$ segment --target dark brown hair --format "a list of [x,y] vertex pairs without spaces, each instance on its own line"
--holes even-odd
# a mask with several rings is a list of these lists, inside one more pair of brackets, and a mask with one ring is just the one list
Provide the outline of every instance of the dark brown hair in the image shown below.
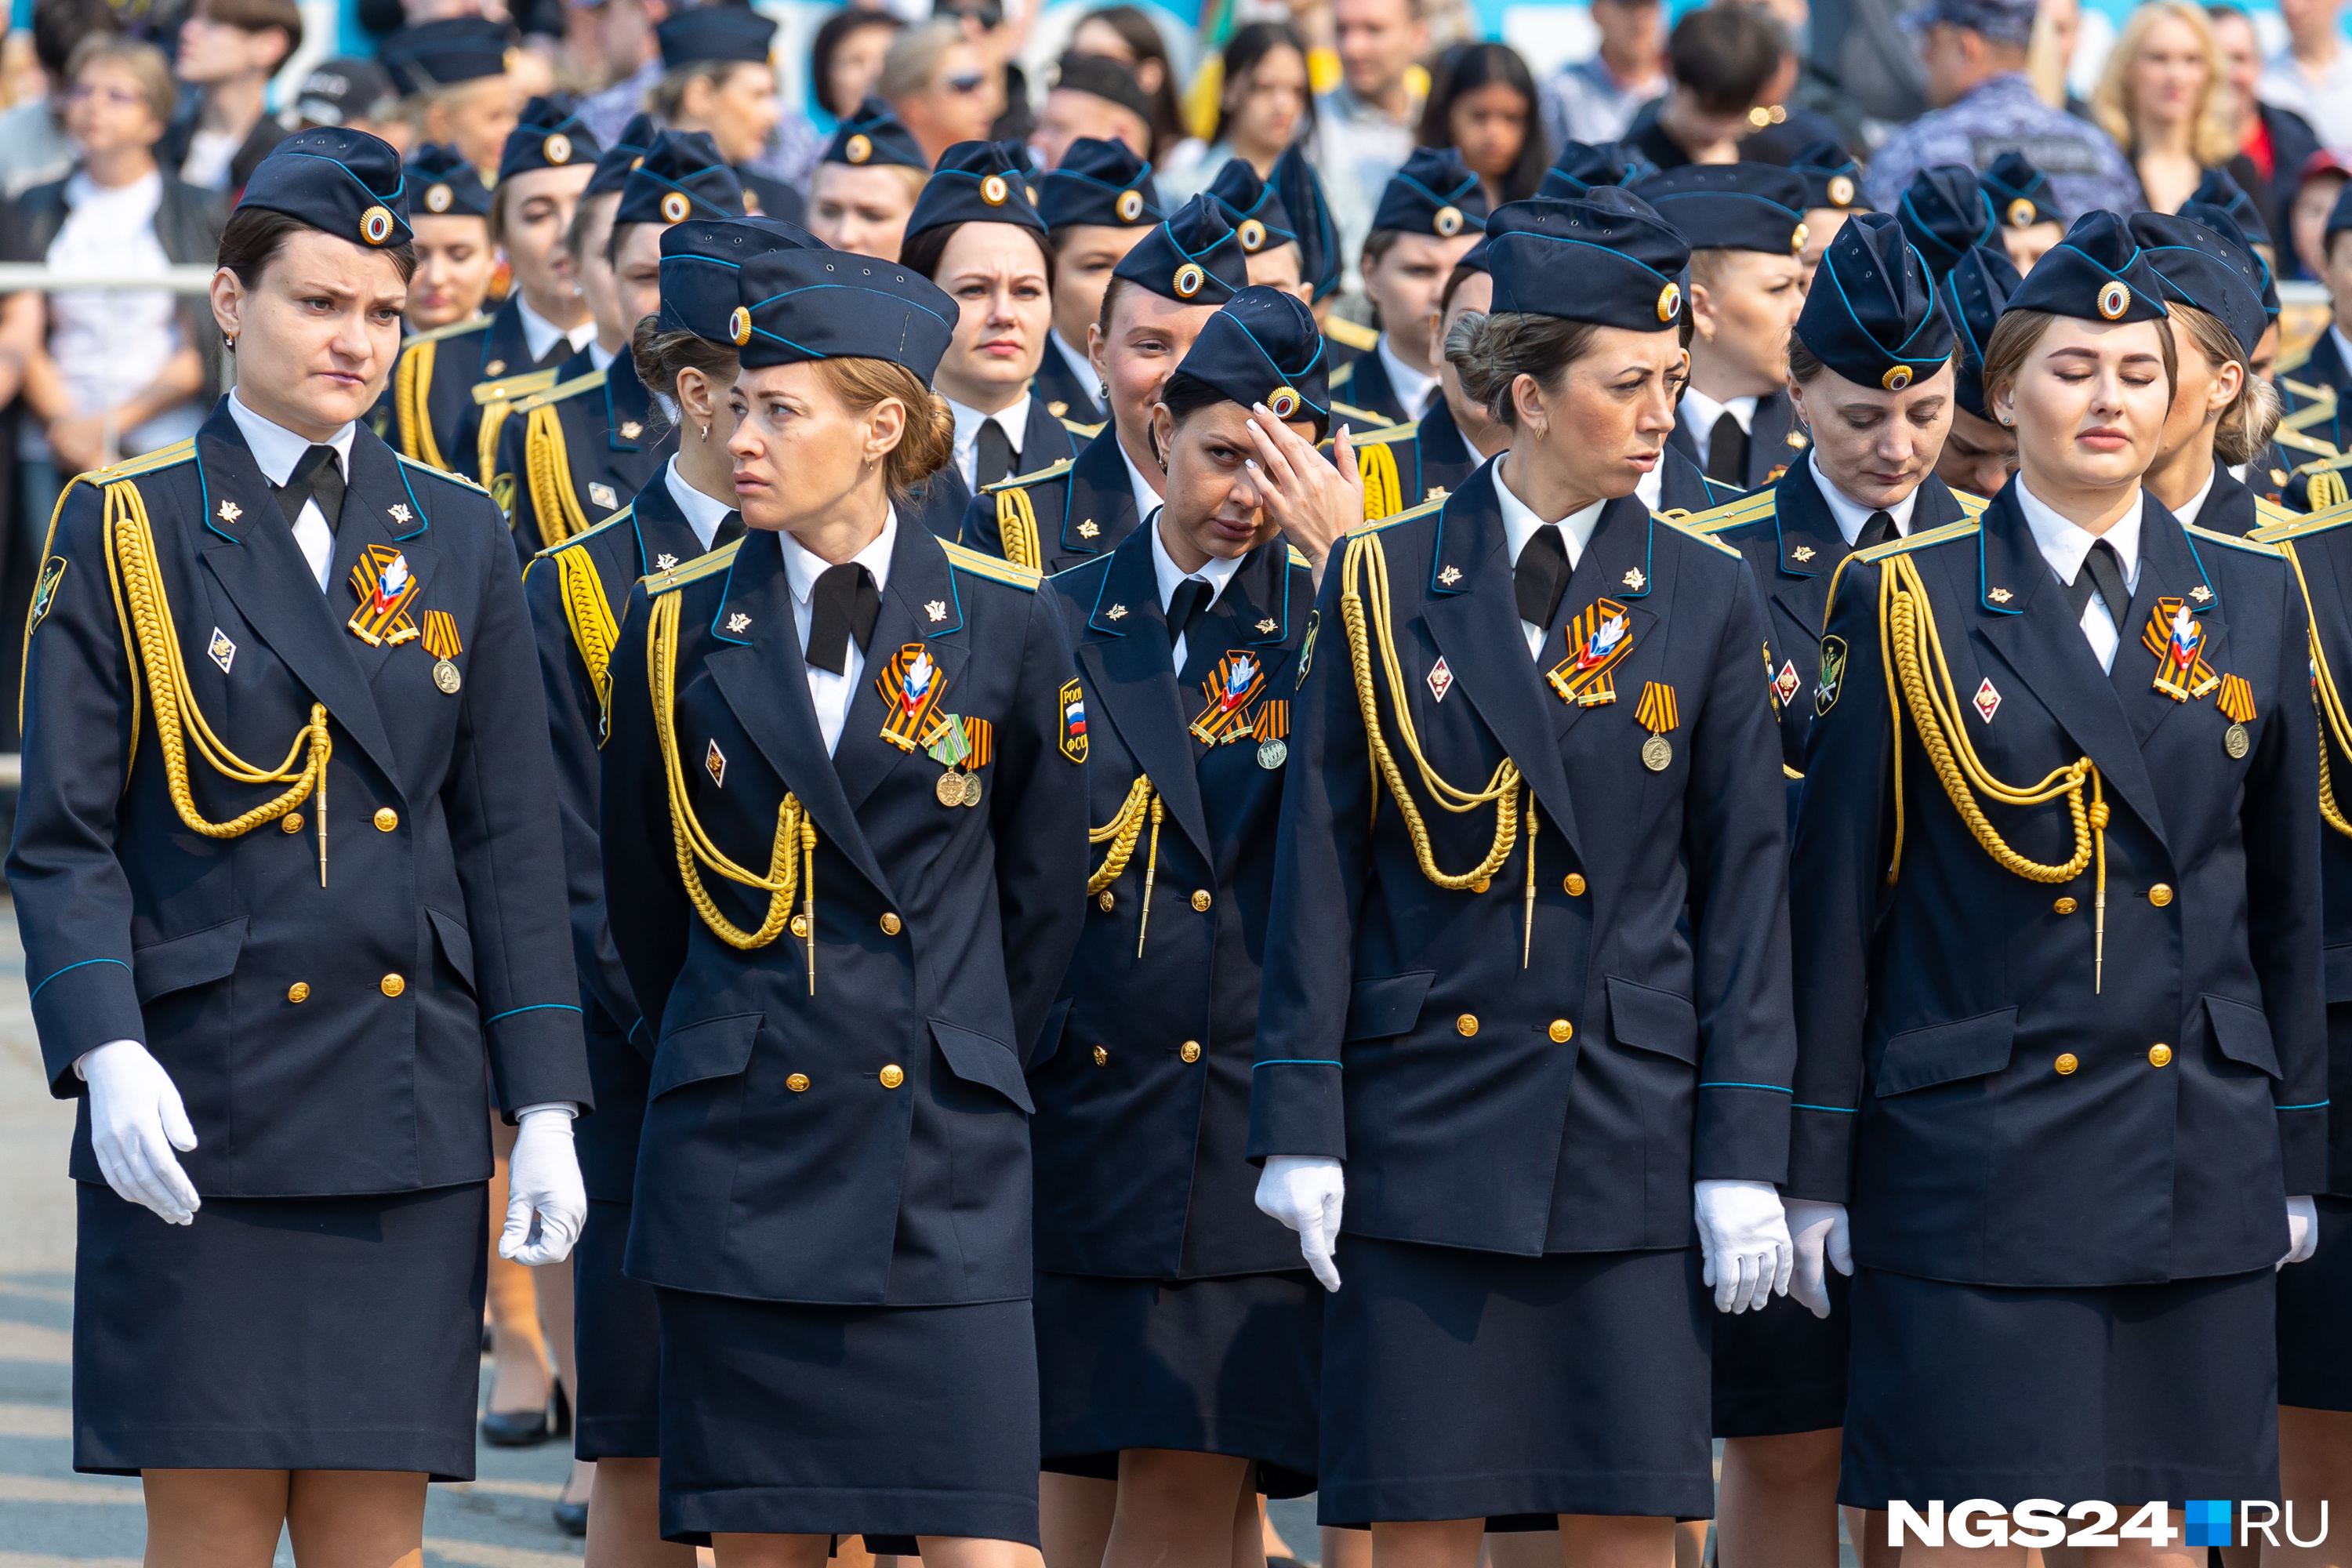
[[1481,312],[1465,315],[1448,332],[1442,349],[1446,361],[1455,367],[1466,396],[1496,422],[1516,430],[1518,417],[1514,389],[1518,375],[1530,375],[1548,394],[1557,392],[1570,363],[1586,353],[1600,329],[1594,324],[1542,314],[1523,312]]
[[[257,289],[270,263],[277,258],[292,235],[304,231],[328,232],[290,215],[262,207],[240,206],[232,212],[222,232],[215,265],[231,271],[247,289]],[[413,245],[406,241],[375,249],[393,261],[404,286],[413,278],[417,263]]]
[[1776,20],[1752,5],[1736,5],[1705,6],[1685,14],[1670,33],[1667,53],[1672,79],[1709,114],[1730,115],[1750,109],[1775,75],[1790,47],[1787,33]]
[[682,330],[663,331],[658,316],[647,314],[633,329],[630,346],[632,361],[641,384],[660,395],[651,418],[657,428],[669,423],[661,400],[676,403],[678,374],[687,369],[696,370],[723,389],[733,384],[740,372],[740,359],[734,346],[711,341]]
[[1457,45],[1440,59],[1414,140],[1421,147],[1449,148],[1455,145],[1450,115],[1459,100],[1486,86],[1501,85],[1520,98],[1527,111],[1520,153],[1502,182],[1504,202],[1525,199],[1536,195],[1549,160],[1538,92],[1528,64],[1518,53],[1505,43],[1481,42]]
[[[935,226],[912,234],[903,239],[898,264],[936,283],[938,271],[950,240],[968,222],[987,220],[970,220]],[[1048,291],[1052,290],[1055,279],[1055,253],[1045,238],[1025,226],[1013,225],[1036,242],[1042,258]]]
[[210,23],[235,27],[252,35],[276,28],[284,34],[288,44],[280,63],[299,51],[305,36],[302,16],[294,0],[198,0],[193,9]]
[[[1801,385],[1808,385],[1829,367],[1813,352],[1793,330],[1789,337],[1788,349],[1790,378]],[[1959,355],[1959,343],[1956,341],[1947,362],[1957,366]],[[1915,377],[1915,382],[1926,380],[1937,372],[1930,371]]]

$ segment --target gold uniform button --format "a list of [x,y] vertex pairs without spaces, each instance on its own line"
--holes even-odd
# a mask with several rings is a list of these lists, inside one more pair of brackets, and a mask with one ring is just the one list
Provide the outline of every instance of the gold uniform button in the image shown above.
[[1202,1057],[1202,1047],[1197,1041],[1188,1040],[1183,1042],[1180,1049],[1180,1056],[1186,1064],[1197,1063]]
[[1191,898],[1192,906],[1196,911],[1206,912],[1212,907],[1213,900],[1212,894],[1204,889],[1194,890]]
[[2063,1076],[2074,1074],[2080,1065],[2077,1057],[2072,1053],[2064,1053],[2056,1058],[2053,1065],[2057,1073]]
[[894,912],[886,912],[880,918],[880,928],[885,934],[895,936],[902,930],[902,921]]
[[2168,906],[2173,900],[2173,890],[2168,884],[2158,883],[2149,888],[2147,895],[2148,900],[2154,907],[2162,908]]
[[405,986],[404,977],[397,973],[388,973],[380,981],[380,989],[386,997],[397,997],[404,994]]
[[373,816],[373,824],[379,831],[391,832],[397,828],[399,822],[398,815],[394,809],[386,807],[377,809]]
[[2069,916],[2076,912],[2079,906],[2073,897],[2061,897],[2055,900],[2053,907],[2055,913],[2061,916]]
[[1465,1037],[1474,1037],[1478,1031],[1479,1022],[1475,1016],[1465,1013],[1458,1016],[1454,1023],[1458,1034]]
[[808,936],[808,921],[805,914],[792,916],[788,926],[793,937],[804,939]]
[[790,1091],[797,1094],[805,1092],[810,1087],[810,1079],[804,1074],[796,1072],[787,1077],[786,1087]]
[[1488,890],[1490,884],[1490,879],[1481,878],[1472,884],[1472,892],[1478,894],[1483,894]]
[[310,994],[310,988],[307,983],[296,982],[288,989],[287,998],[289,1003],[297,1005],[304,1003]]
[[882,1068],[878,1076],[881,1086],[887,1089],[894,1089],[901,1086],[905,1080],[905,1076],[901,1068],[892,1063]]
[[1566,1019],[1554,1019],[1549,1026],[1549,1037],[1554,1043],[1565,1043],[1573,1038],[1573,1025]]
[[1114,893],[1107,889],[1098,894],[1097,906],[1106,913],[1114,910],[1116,901]]
[[2160,1068],[2168,1066],[2172,1058],[2172,1051],[2168,1045],[2158,1043],[2151,1047],[2147,1054],[2148,1060],[2151,1066]]
[[1585,893],[1587,887],[1586,879],[1581,874],[1570,873],[1565,877],[1563,883],[1565,892],[1571,897],[1580,897]]
[[1098,1067],[1106,1065],[1108,1059],[1108,1053],[1106,1047],[1098,1045],[1092,1049],[1092,1058],[1095,1064]]
[[299,813],[289,813],[281,819],[281,830],[288,835],[299,834],[305,825],[304,820]]

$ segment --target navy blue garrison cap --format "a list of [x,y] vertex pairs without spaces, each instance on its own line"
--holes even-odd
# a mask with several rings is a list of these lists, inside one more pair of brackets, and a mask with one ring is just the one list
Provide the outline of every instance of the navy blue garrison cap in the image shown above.
[[415,148],[404,169],[415,211],[425,215],[488,217],[490,194],[478,171],[451,144],[426,142]]
[[1808,197],[1803,179],[1790,169],[1756,163],[1726,164],[1689,164],[1643,179],[1632,189],[1695,248],[1731,248],[1791,257],[1803,249],[1808,232],[1802,217]]
[[1658,173],[1654,164],[1639,152],[1614,142],[1589,144],[1570,141],[1543,177],[1538,195],[1554,199],[1570,199],[1596,185],[1630,186]]
[[2055,201],[2047,175],[2018,152],[2013,150],[2001,153],[1978,180],[2001,224],[2012,228],[2022,228],[2043,223],[2064,223],[2064,218]]
[[1958,163],[1926,168],[1916,174],[1898,203],[1896,213],[1912,244],[1917,247],[1934,275],[1940,278],[1973,246],[1997,244],[1998,225],[1992,202],[1972,169]]
[[1034,229],[1042,238],[1048,227],[1034,205],[1038,197],[1033,168],[1025,148],[1020,142],[975,141],[957,143],[942,153],[931,178],[917,200],[906,227],[902,249],[924,230],[967,222],[1005,223]]
[[346,128],[320,127],[296,132],[283,139],[257,167],[236,205],[281,212],[320,230],[370,248],[409,243],[409,197],[398,153],[388,143],[370,134]]
[[776,26],[773,20],[743,5],[713,3],[677,11],[656,26],[656,37],[665,71],[703,62],[768,63]]
[[723,160],[708,132],[660,132],[641,163],[628,175],[614,220],[615,226],[638,223],[674,224],[692,218],[740,218],[745,213],[742,189],[737,174]]
[[2272,268],[2253,245],[2252,237],[2241,227],[2231,214],[2216,206],[2194,200],[2183,205],[2178,216],[2203,226],[2237,248],[2253,267],[2259,279],[2259,290],[2266,319],[2274,323],[2281,314],[2282,305]]
[[506,27],[477,16],[433,21],[398,29],[384,38],[376,56],[402,95],[413,95],[504,73],[511,39]]
[[1983,395],[1982,374],[1985,347],[2010,298],[2023,279],[2005,249],[1990,246],[1973,247],[1953,267],[1943,286],[1943,302],[1961,348],[1957,368],[1956,398],[1961,407],[1980,419],[1991,419]]
[[1393,230],[1451,239],[1465,233],[1483,233],[1490,207],[1478,177],[1468,170],[1457,149],[1416,149],[1385,187],[1370,226],[1372,230]]
[[868,94],[854,116],[841,122],[820,161],[856,166],[894,165],[911,167],[929,173],[930,163],[911,132],[898,121],[887,100]]
[[1247,286],[1246,260],[1235,234],[1215,200],[1203,193],[1187,201],[1131,248],[1114,270],[1114,278],[1124,279],[1159,295],[1185,304],[1220,306]]
[[1251,256],[1297,239],[1297,230],[1277,189],[1262,180],[1246,159],[1230,158],[1218,173],[1206,192],[1220,205],[1228,222],[1234,226],[1244,254]]
[[1310,310],[1293,294],[1265,286],[1246,287],[1207,320],[1176,373],[1200,382],[1244,407],[1262,403],[1281,420],[1308,420],[1328,425],[1329,403],[1324,339]]
[[825,250],[826,247],[814,236],[793,225],[763,216],[712,220],[695,217],[667,227],[661,236],[659,324],[663,331],[685,331],[715,343],[734,343],[730,321],[741,300],[740,274],[750,258],[778,249]]
[[2217,167],[2208,167],[2189,200],[2217,207],[2229,214],[2245,238],[2256,244],[2270,245],[2273,240],[2260,207],[2228,172]]
[[518,174],[550,168],[592,165],[600,158],[601,147],[578,114],[575,101],[570,96],[558,94],[533,98],[525,105],[516,128],[509,133],[503,147],[497,178],[501,181]]
[[1164,216],[1150,164],[1119,141],[1081,137],[1069,145],[1059,166],[1040,177],[1039,212],[1045,224],[1053,229],[1079,225],[1123,228],[1159,222]]
[[928,385],[960,320],[955,300],[919,273],[899,264],[843,251],[778,248],[747,258],[739,274],[739,303],[730,318],[728,338],[736,343],[742,365],[753,369],[829,358],[861,357],[892,361],[913,370]]
[[1864,211],[1847,220],[1827,247],[1797,322],[1796,334],[1818,360],[1851,382],[1897,392],[1933,374],[1949,358],[1955,336],[1926,265],[1891,215]]
[[1690,247],[1678,231],[1639,196],[1617,187],[1599,185],[1582,196],[1564,201],[1539,199],[1506,205],[1489,218],[1486,268],[1494,279],[1493,310],[1539,314],[1635,331],[1664,331],[1679,326],[1685,303],[1679,279],[1688,266]]
[[1806,209],[1867,210],[1861,194],[1862,167],[1838,142],[1826,140],[1807,144],[1795,154],[1790,166],[1806,184]]
[[651,114],[640,112],[631,118],[614,144],[603,151],[582,199],[625,190],[630,174],[643,163],[651,151],[661,128]]
[[2150,258],[2141,249],[2124,216],[2103,209],[2084,215],[2061,243],[2039,259],[2007,304],[2007,310],[2032,310],[2073,319],[2122,323],[2158,320],[2168,316],[2163,281]]
[[2267,328],[2259,263],[2240,237],[2230,238],[2189,217],[2142,211],[2128,217],[2128,233],[2160,279],[2166,301],[2198,308],[2223,321],[2249,357]]
[[1343,279],[1343,248],[1319,179],[1308,159],[1305,139],[1294,142],[1277,159],[1269,180],[1293,220],[1302,255],[1302,274],[1318,302],[1337,291]]

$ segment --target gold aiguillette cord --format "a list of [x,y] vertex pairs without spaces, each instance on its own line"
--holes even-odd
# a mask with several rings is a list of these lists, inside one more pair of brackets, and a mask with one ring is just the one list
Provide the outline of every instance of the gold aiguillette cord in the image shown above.
[[1532,924],[1536,898],[1536,837],[1539,826],[1533,792],[1530,786],[1527,796],[1526,823],[1528,840],[1528,871],[1525,896],[1525,917],[1523,930],[1522,969],[1528,969],[1531,953]]

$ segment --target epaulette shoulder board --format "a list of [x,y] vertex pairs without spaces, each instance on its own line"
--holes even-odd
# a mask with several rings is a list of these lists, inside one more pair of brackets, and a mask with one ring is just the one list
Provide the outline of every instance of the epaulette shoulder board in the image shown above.
[[1288,565],[1294,568],[1307,569],[1311,570],[1312,563],[1305,554],[1294,546],[1286,546]]
[[1356,367],[1356,362],[1350,362],[1331,372],[1327,384],[1331,391],[1335,392],[1351,383]]
[[1897,553],[1903,553],[1976,535],[1980,530],[1980,523],[1971,517],[1854,552],[1847,558],[1874,563]]
[[2302,514],[2259,495],[2255,500],[2255,508],[2259,521],[2257,529],[2249,536],[2259,536],[2264,529],[2291,524],[2301,520]]
[[2338,402],[2332,393],[2323,397],[2305,397],[2299,405],[2283,414],[2277,428],[2281,430],[2301,432],[2311,426],[2333,420],[2338,412]]
[[1089,425],[1065,417],[1060,420],[1066,431],[1073,436],[1085,440],[1090,440],[1097,437],[1104,428],[1107,422]]
[[1990,503],[1989,500],[1968,492],[1953,490],[1953,497],[1963,511],[1966,520],[1972,522],[1979,521]]
[[2307,435],[2301,430],[2282,424],[2273,433],[2273,440],[2282,448],[2321,458],[2336,456],[2336,449],[2324,439]]
[[84,473],[79,477],[91,483],[100,485],[152,472],[193,459],[195,455],[196,439],[191,437],[142,455],[122,459],[117,463]]
[[1376,347],[1380,333],[1370,327],[1334,314],[1325,324],[1324,336],[1347,347],[1369,353]]
[[2273,544],[2297,540],[2352,523],[2352,500],[2307,515],[2291,515],[2284,521],[2259,528],[2247,537],[2259,543]]
[[405,469],[447,482],[463,489],[485,495],[488,493],[480,484],[458,472],[439,468],[418,459],[412,458],[394,450],[394,455]]
[[1038,572],[949,541],[940,542],[951,565],[959,570],[1034,594],[1042,584],[1043,575]]
[[2183,525],[2184,530],[2193,540],[2237,549],[2265,556],[2275,556],[2278,552],[2270,543],[2259,539],[2210,530],[2191,523]]
[[464,320],[415,333],[405,339],[400,346],[403,352],[420,343],[437,342],[471,332],[487,331],[494,318],[488,312]]
[[586,392],[601,389],[607,381],[608,372],[600,370],[574,378],[571,381],[553,384],[541,392],[532,395],[518,403],[518,411],[558,402]]
[[511,402],[553,387],[561,367],[550,368],[517,375],[499,377],[477,383],[472,389],[472,400],[479,406],[499,401]]
[[1443,510],[1447,499],[1441,496],[1382,519],[1367,521],[1361,528],[1351,532],[1350,537],[1359,537],[1389,530],[1402,524],[1433,515]]
[[2284,377],[2284,374],[2303,367],[2308,361],[2317,340],[2315,336],[2313,341],[2281,355],[2274,364],[2274,373]]
[[992,493],[1012,488],[1024,488],[1059,478],[1074,468],[1074,459],[1064,457],[1046,468],[1027,474],[1009,476],[982,488],[983,493]]
[[1358,420],[1369,422],[1374,427],[1392,427],[1397,422],[1374,412],[1334,400],[1330,405],[1330,412],[1334,418],[1344,418],[1351,422]]
[[1767,488],[1692,516],[1682,525],[1685,531],[1705,536],[1710,536],[1738,526],[1774,517],[1776,513],[1777,492],[1773,487]]
[[1417,437],[1418,433],[1418,421],[1358,432],[1350,431],[1350,441],[1358,446],[1379,444],[1391,444]]
[[649,574],[640,579],[651,596],[656,596],[730,570],[744,539],[740,537],[727,544],[719,546],[678,567]]
[[591,540],[617,526],[630,523],[633,520],[634,503],[598,523],[553,545],[546,547],[534,555],[533,560],[552,556],[583,545]]
[[2298,474],[2313,475],[2352,468],[2352,454],[2337,453],[2331,449],[2329,453],[2312,461],[2298,465],[2294,471]]
[[1654,515],[1655,521],[1704,545],[1736,560],[1744,559],[1739,551],[1696,526],[1693,521],[1661,513]]

